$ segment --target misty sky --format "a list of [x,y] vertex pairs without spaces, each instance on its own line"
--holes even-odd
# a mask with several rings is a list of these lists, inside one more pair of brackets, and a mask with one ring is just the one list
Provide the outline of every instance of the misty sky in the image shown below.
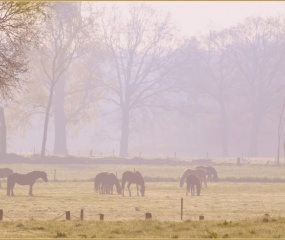
[[[221,1],[217,2],[209,1],[148,1],[147,3],[163,14],[170,13],[171,17],[171,22],[181,33],[181,35],[187,38],[201,34],[207,34],[211,30],[220,30],[243,22],[246,17],[255,17],[259,16],[264,18],[271,17],[277,17],[285,13],[285,3],[277,1]],[[81,132],[73,134],[69,140],[69,149],[73,150],[70,152],[79,152],[88,153],[90,149],[105,149],[99,145],[103,142],[99,136],[96,142],[87,125],[79,131]],[[17,136],[8,142],[8,146],[9,152],[38,152],[40,148],[40,143],[42,136],[42,132],[41,130],[33,135]],[[114,4],[117,4],[127,11],[130,1],[114,2],[100,2],[92,2],[98,6],[103,5],[110,6]],[[48,149],[50,154],[52,151],[53,133],[52,132],[48,139],[49,146]],[[110,153],[115,148],[111,145],[106,148]],[[43,124],[41,121],[38,126],[39,130]],[[86,142],[86,144],[81,142],[83,138]],[[91,123],[97,126],[96,123]],[[19,149],[18,145],[22,146]]]
[[[278,16],[285,10],[285,3],[280,1],[207,1],[151,1],[147,2],[159,11],[170,13],[173,22],[183,35],[188,36],[188,37],[202,33],[203,34],[207,33],[211,29],[219,29],[232,26],[233,25],[243,21],[246,17],[259,16],[261,17]],[[115,4],[126,5],[131,2],[127,1],[125,2],[109,2],[106,4]]]

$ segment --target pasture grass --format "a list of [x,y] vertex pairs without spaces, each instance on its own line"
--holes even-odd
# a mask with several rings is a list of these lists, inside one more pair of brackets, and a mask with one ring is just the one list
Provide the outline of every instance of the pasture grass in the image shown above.
[[26,220],[8,221],[0,222],[0,238],[89,238],[128,238],[132,239],[139,238],[239,238],[262,238],[266,239],[273,238],[281,238],[285,236],[285,218],[273,218],[265,222],[261,216],[260,218],[248,219],[240,221],[228,221],[224,220],[208,221],[193,221],[189,220],[178,222],[170,221],[148,220],[103,221],[79,221],[81,220],[68,221],[48,220],[44,221],[36,220]]
[[[0,164],[0,168],[8,167],[12,168],[15,172],[26,173],[35,170],[39,170],[46,171],[50,180],[54,180],[54,174],[56,169],[56,179],[59,181],[90,181],[100,172],[106,171],[108,172],[117,173],[118,178],[121,178],[123,172],[125,171],[134,169],[139,170],[146,179],[151,179],[154,181],[167,181],[167,179],[174,181],[179,179],[185,169],[190,168],[194,169],[197,165],[190,164],[186,166],[182,165],[123,165],[97,164]],[[285,165],[280,165],[279,167],[272,165],[258,164],[260,165],[244,165],[240,166],[234,165],[217,165],[215,167],[221,180],[241,179],[248,180],[256,178],[263,179],[261,178],[274,179],[281,179],[285,181]]]
[[[50,181],[46,183],[39,181],[33,187],[34,197],[28,196],[28,186],[15,185],[15,197],[6,197],[6,182],[0,192],[0,207],[4,212],[4,217],[0,225],[0,238],[280,238],[285,237],[285,183],[258,182],[227,182],[209,183],[208,188],[202,187],[201,196],[186,196],[185,187],[180,188],[178,182],[146,182],[146,197],[136,197],[135,185],[131,185],[132,197],[128,197],[128,193],[125,189],[126,198],[118,194],[108,195],[100,195],[94,191],[94,185],[92,180],[97,173],[104,171],[117,172],[119,179],[123,171],[135,169],[141,171],[143,175],[155,178],[171,177],[177,179],[183,172],[186,166],[136,166],[86,165],[54,165],[24,164],[6,165],[2,163],[0,167],[12,167],[14,171],[24,173],[34,170],[42,170],[47,171]],[[220,177],[224,180],[228,177],[243,178],[285,178],[285,167],[245,165],[247,166],[216,166]],[[184,201],[183,222],[180,218],[181,197]],[[146,211],[152,213],[153,220],[144,220]],[[65,211],[71,211],[71,221],[65,221]],[[84,209],[84,221],[79,220],[80,209]],[[104,221],[99,221],[99,213],[104,214]],[[54,168],[56,171],[56,177],[58,181],[53,181]],[[205,217],[205,221],[198,221],[201,214]]]
[[105,215],[105,220],[109,221],[124,220],[143,220],[147,212],[152,213],[153,219],[158,220],[180,221],[181,197],[184,202],[183,220],[198,220],[200,215],[205,216],[205,220],[222,220],[233,221],[263,216],[265,214],[276,217],[285,217],[285,207],[284,203],[285,195],[285,183],[229,183],[225,182],[217,183],[209,183],[208,188],[202,187],[201,196],[186,196],[185,187],[180,188],[178,183],[146,183],[146,190],[145,197],[138,197],[136,194],[136,189],[135,185],[131,185],[132,197],[128,197],[128,193],[125,189],[125,197],[116,193],[114,188],[114,195],[101,195],[94,191],[94,187],[92,182],[37,182],[33,189],[34,197],[28,196],[28,186],[24,186],[16,185],[14,189],[15,197],[10,197],[6,196],[5,188],[0,191],[0,205],[4,212],[4,218],[13,220],[28,219],[42,220],[65,219],[65,211],[71,211],[71,218],[75,220],[79,218],[81,209],[84,209],[84,218],[87,220],[98,220],[100,213]]

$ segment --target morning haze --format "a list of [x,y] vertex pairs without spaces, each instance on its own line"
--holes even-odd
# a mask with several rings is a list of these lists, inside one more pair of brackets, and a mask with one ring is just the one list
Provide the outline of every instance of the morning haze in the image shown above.
[[[283,63],[284,5],[280,2],[153,2],[147,3],[113,2],[54,2],[52,8],[47,10],[50,17],[41,21],[40,28],[41,35],[37,47],[29,45],[28,62],[29,60],[28,74],[22,77],[22,91],[13,92],[13,100],[5,104],[5,115],[7,127],[7,151],[16,153],[57,154],[70,154],[89,155],[91,150],[95,155],[114,152],[118,156],[136,156],[141,153],[145,156],[165,157],[176,153],[181,156],[205,157],[208,152],[211,156],[232,157],[240,156],[255,157],[275,157],[277,149],[278,128],[284,95],[283,86]],[[281,128],[281,145],[284,137]]]
[[92,1],[52,2],[0,1],[0,230],[2,238],[122,238],[279,238],[285,236],[285,174],[285,137],[284,133],[285,115],[285,10],[283,2],[196,2],[192,1],[144,2],[104,2]]

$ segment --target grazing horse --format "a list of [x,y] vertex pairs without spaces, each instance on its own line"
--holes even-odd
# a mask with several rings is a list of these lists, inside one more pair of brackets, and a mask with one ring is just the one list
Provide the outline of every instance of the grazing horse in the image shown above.
[[191,192],[191,195],[195,195],[194,192],[194,187],[196,186],[197,197],[198,196],[200,196],[201,188],[201,183],[199,179],[196,175],[192,174],[188,174],[186,177],[186,194],[188,197],[188,192],[192,191]]
[[38,178],[42,178],[45,182],[48,182],[47,176],[46,172],[42,171],[33,171],[26,174],[14,173],[13,173],[7,177],[7,196],[14,196],[13,188],[17,182],[20,185],[28,185],[30,186],[29,191],[29,195],[33,197],[32,188],[35,182]]
[[138,184],[140,187],[141,196],[144,196],[145,190],[145,182],[143,177],[141,173],[138,171],[130,172],[132,171],[125,171],[122,175],[122,194],[124,197],[124,191],[125,183],[128,182],[128,183],[127,187],[129,192],[129,196],[131,196],[130,186],[132,183],[136,184],[137,188],[137,196],[139,196],[139,191]]
[[101,193],[101,184],[102,186],[101,182],[103,177],[104,179],[104,175],[108,173],[106,172],[100,172],[102,173],[98,173],[95,177],[94,182],[94,190],[97,192]]
[[218,180],[218,176],[217,172],[215,168],[211,166],[205,166],[207,167],[202,166],[199,166],[195,168],[198,169],[202,169],[206,170],[207,176],[207,180],[209,181],[213,181],[217,182]]
[[202,169],[196,169],[194,170],[190,169],[186,169],[183,173],[180,179],[180,187],[183,187],[183,185],[185,181],[185,179],[188,174],[192,174],[196,175],[199,179],[202,184],[203,181],[206,188],[207,186],[206,171]]
[[[9,175],[13,173],[13,170],[9,168],[0,168],[0,178],[5,178],[9,176]],[[2,185],[0,181],[0,189],[2,189]]]
[[115,184],[118,195],[119,194],[121,194],[122,190],[121,186],[118,179],[115,174],[106,172],[102,172],[98,174],[97,174],[94,180],[94,187],[95,191],[99,191],[100,194],[113,194],[113,187]]

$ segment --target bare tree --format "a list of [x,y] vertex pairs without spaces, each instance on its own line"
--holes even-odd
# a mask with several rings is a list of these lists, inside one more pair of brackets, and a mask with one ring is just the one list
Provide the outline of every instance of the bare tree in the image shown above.
[[233,65],[228,56],[229,49],[232,43],[229,36],[228,31],[224,30],[219,32],[214,31],[210,31],[209,35],[203,39],[204,58],[203,65],[204,73],[202,79],[200,79],[201,83],[197,86],[201,85],[199,91],[203,94],[205,94],[217,104],[218,108],[217,112],[220,117],[220,127],[221,139],[222,153],[224,157],[227,157],[229,153],[228,145],[229,135],[229,117],[228,106],[230,101],[230,97],[229,97],[232,93],[232,89],[233,85],[232,76],[234,70]]
[[23,77],[23,74],[28,71],[26,53],[27,47],[34,43],[36,43],[38,39],[40,30],[37,27],[44,14],[45,3],[39,2],[23,2],[1,1],[0,4],[0,59],[0,92],[3,98],[12,97],[11,89],[16,89],[21,86],[20,81]]
[[[26,73],[28,72],[28,63],[26,54],[29,47],[37,43],[40,38],[41,32],[38,26],[44,20],[46,16],[45,12],[46,4],[42,2],[24,2],[2,1],[0,3],[0,64],[0,86],[1,102],[4,100],[11,99],[16,90],[20,89]],[[0,122],[1,128],[0,132],[1,136],[1,155],[6,155],[6,124],[3,106],[0,106]]]
[[260,18],[249,18],[244,23],[230,29],[233,40],[233,46],[231,52],[231,56],[236,68],[236,81],[240,81],[243,90],[242,92],[243,96],[247,99],[246,103],[249,107],[249,111],[251,116],[251,123],[249,149],[249,156],[258,156],[258,149],[259,135],[264,118],[271,112],[275,102],[279,102],[280,97],[277,93],[280,78],[284,73],[284,44],[282,44],[284,37],[277,29],[273,27],[270,21]]
[[109,69],[108,77],[104,81],[110,93],[109,100],[119,107],[121,114],[120,156],[124,157],[128,156],[128,152],[130,132],[130,121],[135,110],[151,107],[155,97],[159,94],[168,90],[170,87],[167,80],[173,69],[170,65],[172,59],[169,55],[173,49],[174,39],[170,25],[168,16],[160,18],[156,12],[148,6],[144,4],[134,4],[130,6],[126,22],[120,18],[121,13],[117,11],[114,7],[106,19],[102,19],[103,36],[110,52],[110,57],[111,65]]
[[76,56],[79,45],[79,41],[78,36],[83,27],[83,23],[81,17],[80,3],[54,3],[53,11],[50,20],[47,25],[46,32],[46,38],[45,45],[39,49],[38,53],[40,57],[37,61],[37,65],[45,75],[44,83],[48,91],[48,98],[45,112],[44,127],[41,153],[41,157],[45,157],[47,136],[49,120],[54,96],[56,101],[54,111],[56,128],[55,133],[55,152],[67,153],[66,140],[66,122],[64,110],[64,99],[65,73]]
[[276,162],[278,166],[280,162],[280,160],[279,162],[280,152],[280,142],[282,133],[283,125],[283,117],[285,105],[285,98],[284,98],[281,112],[279,120],[278,129],[277,147],[277,157]]

